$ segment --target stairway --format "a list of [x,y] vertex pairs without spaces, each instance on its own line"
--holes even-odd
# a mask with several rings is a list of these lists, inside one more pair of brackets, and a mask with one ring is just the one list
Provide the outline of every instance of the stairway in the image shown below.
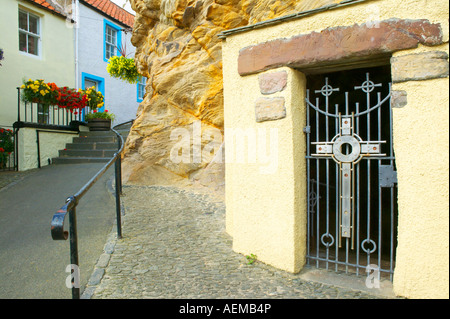
[[90,131],[88,132],[80,132],[79,137],[74,137],[72,143],[66,144],[66,149],[59,151],[59,157],[51,159],[53,164],[91,163],[108,162],[114,155],[118,148],[117,135],[111,131]]
[[114,128],[123,138],[124,142],[125,142],[128,136],[133,123],[134,122],[131,121],[120,124],[114,127]]

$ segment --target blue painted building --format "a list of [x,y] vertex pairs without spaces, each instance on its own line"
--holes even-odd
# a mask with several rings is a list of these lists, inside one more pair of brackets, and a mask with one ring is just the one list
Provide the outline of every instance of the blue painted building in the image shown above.
[[83,89],[94,86],[103,93],[105,100],[104,108],[116,115],[115,125],[135,118],[139,102],[142,101],[144,91],[141,84],[131,84],[112,77],[106,71],[109,57],[116,55],[122,55],[120,51],[124,51],[127,57],[134,58],[135,49],[130,42],[134,19],[133,15],[109,0],[80,0],[75,5],[75,19],[78,23],[75,32],[77,46],[75,59],[77,88]]

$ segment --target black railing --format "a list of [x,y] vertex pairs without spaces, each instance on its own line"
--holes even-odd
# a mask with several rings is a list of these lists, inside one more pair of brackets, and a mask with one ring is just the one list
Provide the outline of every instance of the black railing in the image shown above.
[[[78,242],[77,233],[76,208],[79,202],[88,191],[111,166],[115,162],[115,186],[116,208],[117,232],[117,237],[122,239],[121,219],[120,196],[122,192],[121,169],[121,154],[123,150],[124,143],[123,138],[115,129],[110,129],[118,136],[118,150],[107,164],[87,183],[75,194],[67,198],[65,205],[54,214],[51,224],[51,233],[53,240],[66,240],[70,236],[70,259],[73,272],[78,271],[79,260],[78,257]],[[80,290],[79,275],[74,275],[72,278],[72,299],[80,299]],[[64,230],[64,221],[67,214],[69,214],[69,232]]]
[[21,88],[18,86],[18,111],[17,109],[18,116],[17,121],[22,122],[44,124],[48,125],[69,126],[71,121],[83,121],[85,114],[89,113],[90,109],[88,106],[82,109],[78,109],[72,113],[67,109],[61,108],[56,105],[46,105],[35,102],[23,101],[21,98]]

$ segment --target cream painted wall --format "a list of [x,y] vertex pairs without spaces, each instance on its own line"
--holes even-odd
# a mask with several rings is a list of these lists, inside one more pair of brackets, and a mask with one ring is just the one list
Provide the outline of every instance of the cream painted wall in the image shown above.
[[[398,175],[398,198],[399,212],[398,243],[394,281],[395,293],[412,298],[449,298],[449,82],[448,78],[420,81],[412,81],[393,84],[393,90],[406,90],[408,103],[402,108],[393,109],[394,139],[394,146]],[[437,49],[448,52],[448,44]],[[398,52],[395,56],[403,55],[408,52]]]
[[[263,177],[255,164],[239,164],[226,162],[226,184],[227,230],[233,237],[233,249],[244,254],[255,253],[261,261],[289,271],[297,271],[301,264],[301,248],[294,249],[292,245],[302,246],[305,236],[300,229],[299,234],[293,235],[295,221],[304,220],[307,209],[303,206],[297,211],[295,206],[305,200],[301,198],[302,186],[300,182],[294,183],[295,179],[305,179],[300,166],[294,165],[294,158],[304,156],[304,141],[299,141],[295,149],[292,139],[294,132],[301,132],[302,121],[295,123],[289,112],[285,119],[272,122],[255,123],[254,103],[259,93],[257,74],[241,77],[237,71],[239,49],[279,38],[286,38],[336,26],[345,26],[364,23],[371,20],[384,20],[392,18],[413,19],[427,19],[432,23],[441,23],[445,44],[437,47],[425,47],[396,53],[396,55],[438,50],[448,52],[449,26],[448,20],[449,4],[445,0],[434,1],[432,6],[428,0],[380,0],[370,1],[323,12],[280,24],[229,35],[223,42],[224,105],[225,135],[229,128],[254,128],[261,124],[279,129],[279,169],[275,175]],[[404,108],[394,110],[394,151],[396,156],[399,192],[398,200],[399,212],[397,263],[394,276],[394,290],[397,295],[413,298],[449,298],[449,279],[448,244],[449,240],[448,215],[449,204],[448,175],[449,134],[448,111],[448,78],[424,81],[416,81],[394,84],[393,89],[407,91],[408,103]],[[287,110],[296,110],[294,86],[292,82],[284,93]],[[289,78],[301,85],[300,77],[292,71]],[[297,92],[296,98],[302,101],[302,95]],[[282,232],[286,232],[282,237],[277,236]]]
[[[74,46],[74,34],[73,30],[64,18],[42,9],[26,1],[14,0],[2,0],[0,14],[0,27],[3,31],[0,40],[0,46],[4,51],[4,59],[0,68],[0,127],[11,127],[17,119],[17,88],[21,85],[23,79],[43,79],[47,82],[54,82],[61,86],[75,87]],[[37,57],[19,52],[18,35],[18,13],[19,7],[40,16],[41,26],[41,55]]]
[[[305,120],[304,110],[301,106],[304,95],[305,78],[303,74],[289,68],[280,68],[288,73],[288,81],[286,89],[269,97],[285,97],[286,117],[280,120],[256,123],[254,105],[255,101],[262,96],[259,92],[258,75],[241,78],[242,89],[237,96],[230,93],[225,96],[232,96],[233,102],[226,103],[225,114],[226,123],[225,128],[226,162],[225,178],[226,182],[227,213],[226,224],[227,230],[233,237],[233,249],[243,254],[256,254],[259,260],[291,272],[298,272],[305,262],[306,240],[306,215],[299,213],[305,209],[306,182],[301,173],[306,169],[304,155],[293,150],[305,148],[302,130]],[[246,145],[244,160],[239,160],[240,152],[238,139],[242,139]],[[248,135],[240,134],[232,129],[240,129]],[[252,142],[252,133],[257,143]],[[250,150],[250,157],[247,152],[247,146]],[[224,89],[229,88],[225,82]]]
[[[41,131],[39,134],[39,145],[40,161],[41,167],[48,165],[48,160],[59,156],[58,150],[61,150],[65,148],[66,144],[72,142],[73,137],[76,137],[78,133],[77,131],[70,132],[66,131],[56,131],[52,132],[44,131],[46,132]],[[19,140],[19,145],[21,152],[19,152],[19,171],[27,170],[29,169],[38,168],[38,162],[37,158],[38,154],[37,143],[37,132],[39,129],[25,127],[20,129],[18,134]]]

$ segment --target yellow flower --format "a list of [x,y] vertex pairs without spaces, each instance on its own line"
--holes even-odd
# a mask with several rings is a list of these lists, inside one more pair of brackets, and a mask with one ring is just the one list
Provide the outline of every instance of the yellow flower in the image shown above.
[[23,90],[25,87],[24,83],[21,87]]
[[44,90],[40,90],[40,94],[44,96],[45,95],[45,91]]

